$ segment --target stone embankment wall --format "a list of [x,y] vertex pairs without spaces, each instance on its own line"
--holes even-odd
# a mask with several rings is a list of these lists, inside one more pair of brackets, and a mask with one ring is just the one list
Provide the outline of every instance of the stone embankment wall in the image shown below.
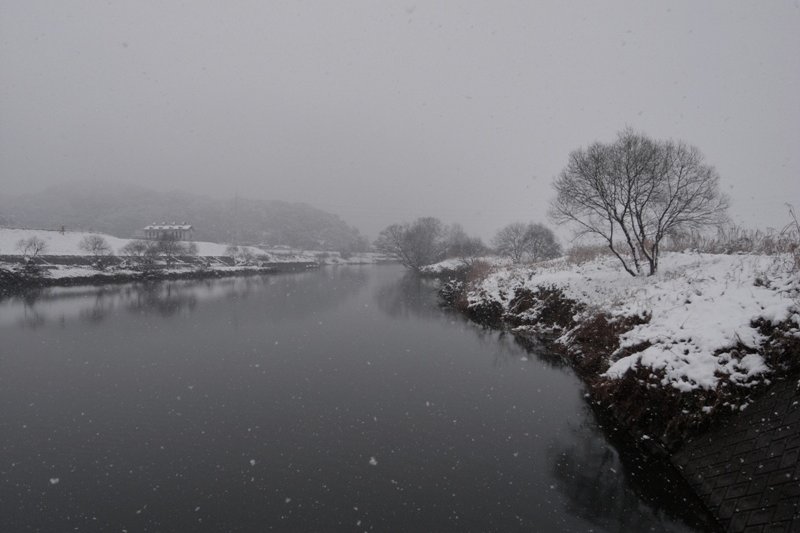
[[673,457],[675,463],[712,513],[717,517],[726,531],[739,533],[800,532],[800,410],[800,382],[796,378],[775,383],[747,409],[718,422],[710,431],[687,441]]

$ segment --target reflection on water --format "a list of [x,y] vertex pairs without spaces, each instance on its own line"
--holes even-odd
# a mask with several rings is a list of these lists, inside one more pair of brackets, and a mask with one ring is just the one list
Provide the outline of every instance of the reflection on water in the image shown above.
[[597,427],[583,400],[580,382],[566,369],[512,335],[485,329],[438,309],[431,283],[403,275],[402,269],[386,266],[328,269],[289,275],[48,290],[0,301],[0,456],[0,530],[289,530],[462,531],[466,530],[611,531],[640,527],[660,531],[688,531],[684,517],[665,512],[666,505],[637,487],[624,458]]
[[[404,319],[413,318],[457,324],[469,333],[481,346],[487,357],[491,357],[494,366],[502,366],[511,362],[528,361],[530,348],[534,346],[533,341],[527,341],[517,336],[473,323],[467,320],[460,314],[441,307],[436,296],[437,281],[427,278],[422,278],[406,272],[399,280],[393,280],[379,287],[375,292],[375,298],[381,311],[393,318]],[[561,364],[561,359],[553,355],[541,355],[553,364]]]
[[435,286],[435,281],[414,275],[407,271],[399,280],[393,280],[381,286],[375,293],[375,298],[381,311],[395,318],[405,318],[410,316],[439,318],[442,312],[431,297],[432,292]]
[[137,283],[99,287],[57,287],[33,290],[25,293],[0,299],[0,326],[16,323],[31,328],[40,327],[48,322],[66,323],[74,319],[94,323],[102,322],[110,313],[123,309],[133,313],[153,313],[166,318],[179,312],[192,313],[200,302],[221,299],[245,299],[256,294],[269,300],[270,305],[263,310],[276,319],[304,316],[318,310],[337,305],[343,296],[355,293],[363,287],[367,279],[365,269],[349,269],[337,269],[289,275],[235,277],[216,280],[184,280]]
[[563,358],[555,352],[549,350],[539,341],[533,337],[522,333],[513,335],[514,342],[528,352],[535,355],[537,360],[553,368],[566,368],[568,366]]
[[[609,434],[600,431],[592,416],[587,416],[587,422],[581,426],[573,425],[567,439],[559,439],[550,450],[552,469],[560,490],[568,497],[567,512],[583,518],[605,531],[676,531],[673,521],[681,517],[694,527],[704,531],[717,531],[716,526],[697,498],[690,493],[686,483],[660,460],[649,456],[618,442],[616,446],[609,441]],[[641,512],[631,513],[635,507]]]
[[[156,313],[165,317],[170,316],[184,309],[190,313],[197,304],[198,298],[196,293],[201,286],[200,284],[194,284],[184,285],[172,282],[162,284],[158,283],[146,284],[132,294],[128,293],[124,301],[124,305],[129,311],[137,313]],[[109,301],[105,309],[110,309],[113,304]]]

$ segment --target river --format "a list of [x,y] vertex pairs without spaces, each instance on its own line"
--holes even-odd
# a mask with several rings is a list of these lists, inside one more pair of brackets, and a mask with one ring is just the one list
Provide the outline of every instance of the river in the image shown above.
[[627,449],[605,431],[585,400],[582,382],[543,350],[528,351],[509,335],[481,328],[437,307],[433,284],[407,276],[398,266],[364,266],[247,278],[70,288],[52,288],[0,301],[0,531],[99,531],[700,531],[706,518],[680,482],[658,464]]

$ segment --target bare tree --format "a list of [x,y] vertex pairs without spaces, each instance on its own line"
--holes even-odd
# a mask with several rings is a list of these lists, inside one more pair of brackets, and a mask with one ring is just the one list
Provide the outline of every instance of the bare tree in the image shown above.
[[531,261],[535,262],[549,260],[560,256],[562,252],[561,247],[551,229],[541,223],[528,224],[528,242],[526,252]]
[[43,253],[47,250],[47,244],[37,236],[34,235],[26,239],[20,239],[16,244],[16,248],[22,255],[24,261],[28,262],[34,259],[39,255]]
[[520,222],[515,222],[504,227],[499,230],[492,240],[492,244],[499,255],[510,257],[514,263],[520,263],[524,255],[528,237],[527,225]]
[[533,261],[540,261],[556,257],[561,254],[561,249],[552,231],[542,224],[526,224],[517,222],[508,225],[500,229],[493,239],[493,245],[499,254],[511,258],[513,262],[518,263],[526,259]]
[[78,245],[79,249],[92,255],[96,258],[113,254],[112,250],[106,239],[99,235],[87,235],[82,239]]
[[185,244],[176,237],[168,235],[162,235],[157,242],[157,248],[159,255],[163,256],[168,264],[172,264],[178,256],[187,255],[187,248]]
[[396,258],[406,267],[417,270],[426,265],[434,263],[443,259],[446,252],[445,227],[438,219],[431,217],[422,217],[411,223],[390,225],[381,232],[375,243],[376,250]]
[[566,167],[556,179],[554,185],[557,195],[551,206],[550,215],[557,223],[572,223],[578,235],[588,234],[600,237],[622,264],[624,269],[633,276],[642,274],[644,263],[648,266],[648,276],[657,271],[661,243],[665,236],[678,231],[718,224],[725,220],[728,200],[719,190],[719,176],[713,167],[705,164],[703,156],[697,148],[675,141],[657,141],[626,128],[618,136],[616,141],[610,144],[597,143],[571,153]]
[[469,236],[460,224],[455,223],[446,228],[445,235],[445,253],[447,257],[461,258],[466,264],[470,264],[486,253],[486,247],[480,238]]
[[150,264],[158,254],[157,245],[156,241],[138,240],[132,240],[120,249],[120,254],[129,257],[134,261],[141,264]]

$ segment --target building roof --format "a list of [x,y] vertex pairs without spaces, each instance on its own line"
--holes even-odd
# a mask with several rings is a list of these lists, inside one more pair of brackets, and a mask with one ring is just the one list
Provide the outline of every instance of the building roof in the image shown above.
[[154,222],[143,229],[146,230],[180,230],[187,231],[193,229],[192,225],[185,223],[177,224],[174,222],[167,224],[166,222],[158,223]]

